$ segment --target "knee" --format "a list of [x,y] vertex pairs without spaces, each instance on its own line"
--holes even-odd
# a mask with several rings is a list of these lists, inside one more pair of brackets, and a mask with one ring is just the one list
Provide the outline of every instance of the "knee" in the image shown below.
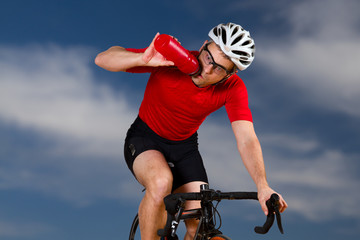
[[161,177],[157,177],[151,184],[147,189],[147,193],[152,199],[155,205],[156,204],[163,204],[163,201],[164,197],[171,193],[173,180],[172,176],[165,176]]
[[187,230],[186,234],[188,238],[186,239],[193,239],[195,236],[199,222],[199,220],[193,219],[189,219],[185,221],[186,226],[186,230]]

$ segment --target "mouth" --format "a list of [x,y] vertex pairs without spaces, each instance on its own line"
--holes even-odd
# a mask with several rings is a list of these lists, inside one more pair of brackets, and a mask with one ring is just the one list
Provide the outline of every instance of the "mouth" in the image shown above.
[[202,71],[201,70],[198,74],[198,77],[203,78],[204,78],[203,74],[205,73]]
[[201,73],[199,73],[194,76],[192,77],[194,78],[203,79],[203,77]]

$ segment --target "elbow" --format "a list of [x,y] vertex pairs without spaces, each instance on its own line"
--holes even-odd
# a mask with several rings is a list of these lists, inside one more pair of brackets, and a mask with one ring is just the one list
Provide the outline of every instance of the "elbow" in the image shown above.
[[94,61],[97,66],[102,67],[103,67],[103,60],[102,53],[99,53],[96,57]]
[[107,57],[104,53],[99,53],[95,58],[94,63],[98,66],[104,69],[112,72],[116,72],[120,70],[114,68],[110,62],[109,64],[109,59]]
[[107,50],[98,54],[94,59],[94,63],[98,66],[106,70],[114,72],[124,71],[121,61],[118,60],[122,58],[121,51],[124,49],[121,47],[112,47]]
[[238,149],[240,153],[251,150],[253,150],[257,149],[257,150],[261,148],[260,143],[257,137],[250,137],[252,138],[243,139],[242,141],[238,141],[237,144]]

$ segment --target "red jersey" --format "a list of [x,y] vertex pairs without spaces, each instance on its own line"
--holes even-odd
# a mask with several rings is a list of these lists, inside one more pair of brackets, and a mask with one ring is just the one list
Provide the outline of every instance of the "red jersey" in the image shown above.
[[[248,106],[248,97],[246,88],[242,80],[235,74],[225,81],[216,85],[212,85],[202,88],[197,87],[193,82],[191,77],[181,72],[175,67],[138,67],[127,70],[129,72],[137,73],[146,72],[150,72],[151,74],[147,84],[143,100],[140,107],[139,116],[150,128],[160,136],[167,139],[177,141],[186,139],[195,133],[208,115],[225,105],[225,107],[230,121],[243,120],[252,121],[252,117],[251,112]],[[128,49],[129,51],[138,52],[142,52],[146,49]]]

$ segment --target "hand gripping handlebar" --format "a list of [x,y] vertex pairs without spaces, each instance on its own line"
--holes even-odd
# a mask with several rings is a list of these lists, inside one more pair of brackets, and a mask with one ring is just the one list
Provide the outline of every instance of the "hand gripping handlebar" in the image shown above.
[[279,208],[279,196],[276,194],[272,194],[269,200],[267,200],[266,204],[268,209],[268,213],[266,221],[263,226],[259,226],[255,227],[254,231],[259,234],[266,234],[272,226],[276,215],[277,223],[279,230],[282,234],[284,233],[283,230]]

